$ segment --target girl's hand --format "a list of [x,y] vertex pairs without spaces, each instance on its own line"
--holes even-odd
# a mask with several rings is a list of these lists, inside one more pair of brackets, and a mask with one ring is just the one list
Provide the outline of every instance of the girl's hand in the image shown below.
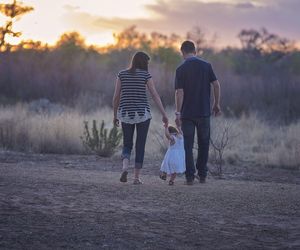
[[177,127],[178,130],[180,135],[184,135],[183,134],[181,127],[182,126]]

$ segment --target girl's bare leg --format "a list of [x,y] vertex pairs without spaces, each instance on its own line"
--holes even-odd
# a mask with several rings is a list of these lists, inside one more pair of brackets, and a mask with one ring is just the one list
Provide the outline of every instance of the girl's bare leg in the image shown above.
[[172,173],[170,179],[172,181],[174,181],[177,175],[176,173]]
[[172,173],[170,176],[169,185],[174,185],[174,181],[176,177],[176,173]]

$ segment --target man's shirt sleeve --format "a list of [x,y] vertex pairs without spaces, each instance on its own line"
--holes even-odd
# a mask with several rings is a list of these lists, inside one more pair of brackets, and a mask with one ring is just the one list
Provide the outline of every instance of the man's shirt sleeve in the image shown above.
[[210,83],[216,81],[217,79],[217,78],[214,72],[211,64],[210,63],[209,70],[209,79]]
[[183,89],[184,85],[184,81],[182,73],[182,71],[178,69],[176,70],[175,81],[175,89]]

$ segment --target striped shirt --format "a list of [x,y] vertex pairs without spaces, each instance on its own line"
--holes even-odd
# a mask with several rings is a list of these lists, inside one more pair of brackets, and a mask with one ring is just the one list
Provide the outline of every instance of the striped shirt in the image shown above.
[[146,86],[147,82],[151,77],[150,73],[144,70],[136,69],[136,73],[131,73],[127,70],[122,70],[124,71],[119,72],[118,76],[121,82],[121,96],[118,111],[117,117],[121,122],[133,124],[143,122],[151,118],[150,107],[148,101],[146,90]]

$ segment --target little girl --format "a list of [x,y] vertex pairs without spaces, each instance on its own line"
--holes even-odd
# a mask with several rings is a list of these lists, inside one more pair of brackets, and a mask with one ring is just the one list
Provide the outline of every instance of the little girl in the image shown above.
[[169,147],[162,162],[160,172],[161,170],[160,177],[161,179],[166,180],[168,174],[169,175],[170,175],[169,185],[173,185],[176,177],[177,173],[184,173],[186,169],[185,164],[185,159],[184,142],[182,132],[180,128],[176,128],[172,126],[167,126],[166,124],[165,129],[165,135],[166,137],[169,141]]

